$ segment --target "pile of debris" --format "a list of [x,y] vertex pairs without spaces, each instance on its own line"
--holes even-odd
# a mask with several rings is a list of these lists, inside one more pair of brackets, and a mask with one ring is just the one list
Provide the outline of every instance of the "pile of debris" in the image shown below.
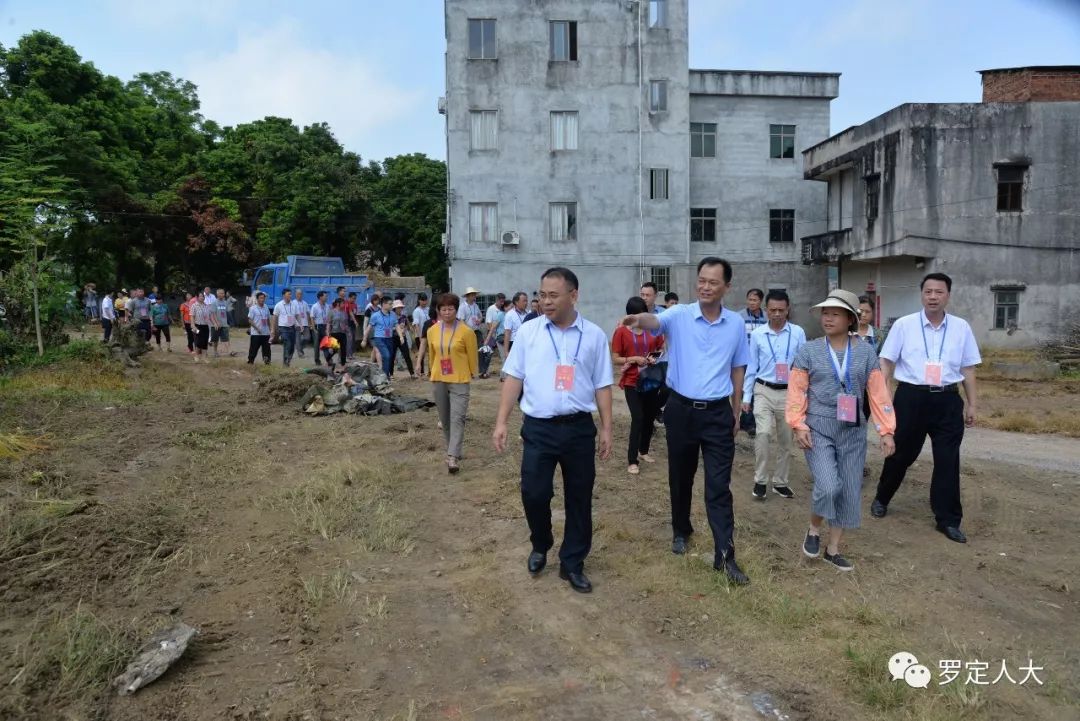
[[300,401],[302,411],[312,416],[329,415],[337,413],[358,414],[371,416],[403,413],[434,406],[433,402],[425,398],[399,395],[395,392],[389,380],[380,367],[374,364],[357,362],[346,365],[343,372],[335,373],[327,368],[315,367],[302,377],[310,379],[311,375],[322,375],[326,380],[310,384]]
[[112,356],[129,368],[137,368],[141,366],[135,359],[151,350],[151,346],[143,336],[136,326],[118,321],[114,326],[108,349]]
[[1049,359],[1060,363],[1062,369],[1070,370],[1080,368],[1080,321],[1071,321],[1066,323],[1059,335],[1044,345],[1042,349],[1043,355]]

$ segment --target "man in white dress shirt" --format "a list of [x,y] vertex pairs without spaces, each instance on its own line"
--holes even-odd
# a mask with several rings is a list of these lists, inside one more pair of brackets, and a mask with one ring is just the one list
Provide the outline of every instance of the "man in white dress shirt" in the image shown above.
[[597,430],[592,414],[599,410],[601,425],[599,433],[599,455],[602,460],[609,458],[612,445],[612,396],[613,372],[607,337],[603,330],[577,313],[578,278],[570,269],[558,267],[547,270],[541,277],[540,302],[544,314],[533,323],[522,324],[505,366],[506,375],[492,439],[498,452],[506,448],[509,415],[518,397],[524,418],[521,433],[524,446],[521,467],[521,494],[532,546],[527,565],[530,574],[539,574],[546,565],[546,552],[554,545],[550,506],[556,465],[562,468],[566,517],[563,542],[559,551],[560,575],[576,592],[589,593],[593,588],[582,567],[592,541],[592,495],[596,472]]
[[[929,273],[920,284],[923,311],[900,318],[893,324],[880,352],[880,364],[886,378],[895,377],[897,384],[894,400],[897,428],[895,436],[896,452],[885,461],[870,514],[877,519],[885,516],[890,502],[902,483],[907,469],[919,455],[927,435],[931,438],[934,465],[931,482],[930,499],[938,530],[954,542],[965,543],[967,539],[961,530],[962,512],[959,483],[960,467],[960,449],[965,427],[975,426],[977,411],[975,368],[982,361],[971,327],[963,319],[946,313],[952,285],[952,278],[942,273]],[[964,397],[958,392],[963,385]]]

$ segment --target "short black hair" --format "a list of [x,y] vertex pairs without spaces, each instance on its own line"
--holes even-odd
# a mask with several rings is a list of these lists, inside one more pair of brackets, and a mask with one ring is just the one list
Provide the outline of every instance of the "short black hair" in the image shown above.
[[768,302],[773,300],[785,302],[790,308],[790,298],[786,291],[777,289],[773,289],[768,292],[764,299],[766,306]]
[[423,292],[419,292],[417,296],[417,302],[422,301],[426,301],[428,298],[427,294]]
[[344,290],[346,290],[345,286],[339,286],[335,289],[335,293],[338,293]]
[[394,300],[400,300],[404,301],[406,296],[405,293],[399,292],[394,295]]
[[324,290],[320,290],[319,292],[318,290],[316,297],[318,298],[322,298],[326,296],[327,292]]
[[643,299],[638,296],[634,296],[629,298],[626,304],[626,312],[628,315],[644,313],[648,311],[647,305]]
[[765,293],[761,289],[757,288],[752,288],[747,292],[746,296],[748,297],[752,295],[756,295],[756,297],[760,300],[764,299]]
[[357,297],[357,293],[355,292],[349,292],[347,296],[349,298],[355,298]]
[[505,300],[506,297],[504,293],[500,292],[496,294],[496,300]]
[[266,297],[266,293],[262,291],[258,291],[255,295],[256,299],[261,296],[264,297]]
[[947,291],[951,293],[952,279],[946,274],[938,272],[930,273],[925,276],[920,283],[920,290],[922,290],[926,281],[931,280],[944,282],[946,285]]
[[379,300],[380,301],[380,305],[384,303],[391,303],[392,301],[391,297],[388,295],[384,295],[386,296],[382,296]]
[[512,302],[516,304],[517,300],[522,297],[528,298],[527,293],[522,291],[518,291],[513,295]]
[[332,303],[332,307],[337,307],[344,304],[344,301],[340,298],[335,298]]
[[549,277],[562,278],[571,288],[571,290],[579,290],[579,282],[575,273],[567,268],[563,267],[552,267],[545,271],[541,276],[541,281]]
[[282,294],[287,293],[291,293],[291,289],[287,287],[282,289]]
[[655,283],[651,281],[647,281],[642,283],[640,287],[641,289],[648,288],[653,289],[654,293],[658,293],[659,289]]
[[704,267],[709,266],[722,265],[724,269],[724,279],[726,283],[730,283],[733,276],[732,267],[730,263],[726,260],[715,256],[707,256],[698,263],[697,270],[698,275]]
[[876,308],[876,304],[874,302],[868,295],[863,295],[858,298],[860,304],[864,303],[869,305],[872,310]]
[[664,297],[665,302],[669,302],[673,301],[678,302],[680,297],[674,292],[667,292]]

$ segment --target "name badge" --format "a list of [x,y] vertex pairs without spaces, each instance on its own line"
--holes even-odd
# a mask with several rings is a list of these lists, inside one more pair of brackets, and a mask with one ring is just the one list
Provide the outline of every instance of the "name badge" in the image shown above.
[[450,358],[441,358],[440,363],[441,371],[442,375],[449,375],[453,374],[453,370],[452,361]]
[[926,385],[933,386],[942,386],[943,364],[939,361],[927,361],[924,370],[924,381]]
[[571,365],[557,365],[555,376],[555,391],[568,392],[573,390],[575,370],[575,367]]
[[837,396],[837,420],[852,423],[857,422],[857,396],[843,393]]
[[775,370],[776,382],[780,384],[786,384],[789,380],[789,367],[787,363],[775,363]]

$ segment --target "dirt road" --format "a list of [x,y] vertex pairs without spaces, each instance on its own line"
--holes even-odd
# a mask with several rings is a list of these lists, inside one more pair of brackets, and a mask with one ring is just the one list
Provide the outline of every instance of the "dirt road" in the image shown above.
[[[968,546],[956,546],[933,532],[927,504],[929,464],[920,460],[885,520],[868,519],[850,543],[857,571],[845,577],[799,556],[810,484],[802,461],[795,464],[797,500],[750,500],[751,455],[740,451],[735,470],[737,539],[752,585],[733,589],[712,573],[707,539],[697,537],[687,558],[670,555],[663,439],[655,449],[662,462],[630,478],[619,460],[602,464],[595,495],[596,537],[587,568],[597,589],[590,597],[574,594],[550,569],[534,580],[523,570],[529,543],[515,484],[520,453],[494,454],[488,442],[499,383],[474,384],[463,472],[446,475],[434,415],[309,418],[257,395],[250,369],[231,360],[197,367],[181,354],[153,354],[140,369],[119,378],[101,372],[52,390],[44,373],[3,396],[4,417],[19,411],[22,427],[50,433],[53,449],[9,464],[0,479],[15,500],[6,509],[0,597],[7,611],[0,625],[0,676],[9,691],[0,707],[7,718],[210,719],[803,719],[1073,719],[1080,708],[1076,537],[1076,467],[1011,465],[1000,438],[976,431],[965,444],[964,489]],[[86,628],[111,630],[124,657],[136,637],[181,618],[201,629],[189,654],[161,680],[133,697],[119,698],[63,673],[64,641],[85,640]],[[1042,684],[950,685],[915,690],[889,680],[885,663],[895,651],[910,650],[936,673],[939,659],[955,658],[1014,667],[1030,658],[1045,667]],[[12,535],[42,511],[35,499],[65,504],[38,535]],[[625,414],[620,412],[615,445],[625,444]],[[405,383],[400,390],[428,393],[426,382]],[[694,523],[707,529],[698,501]]]

